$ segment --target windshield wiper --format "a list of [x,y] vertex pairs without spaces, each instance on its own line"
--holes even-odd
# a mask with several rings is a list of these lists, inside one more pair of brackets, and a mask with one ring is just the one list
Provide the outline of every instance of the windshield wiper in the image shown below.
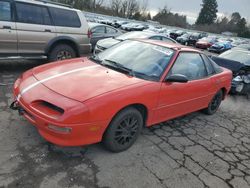
[[[115,67],[117,69],[122,70],[122,71],[127,73],[132,76],[134,76],[134,71],[132,69],[128,68],[121,64],[112,60],[106,59],[103,60],[109,63],[112,64],[112,65],[111,64],[112,67],[114,66],[112,66],[113,64]],[[110,65],[105,64],[103,64],[109,66]]]

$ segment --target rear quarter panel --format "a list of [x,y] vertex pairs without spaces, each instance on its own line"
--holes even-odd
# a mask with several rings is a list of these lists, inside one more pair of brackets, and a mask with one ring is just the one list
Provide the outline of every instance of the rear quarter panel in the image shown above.
[[225,98],[229,92],[231,88],[232,76],[232,71],[229,70],[225,68],[221,68],[224,70],[222,72],[214,76],[213,78],[217,92],[218,91],[221,89],[225,90],[224,91],[224,98],[222,99],[226,99]]

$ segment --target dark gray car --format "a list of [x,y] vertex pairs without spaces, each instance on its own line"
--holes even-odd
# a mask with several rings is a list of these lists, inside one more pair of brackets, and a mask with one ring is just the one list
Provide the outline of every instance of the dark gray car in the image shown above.
[[96,44],[99,40],[112,37],[116,37],[122,34],[123,33],[119,30],[113,27],[98,23],[89,23],[90,31],[91,29],[92,36],[90,41],[92,46],[92,49],[94,49]]
[[170,38],[169,38],[162,34],[150,32],[147,32],[135,31],[133,32],[129,32],[124,34],[117,37],[104,39],[97,42],[94,52],[95,54],[99,53],[104,50],[111,47],[112,46],[119,43],[120,42],[129,39],[146,39],[159,40],[168,42],[173,43],[177,43],[176,41]]

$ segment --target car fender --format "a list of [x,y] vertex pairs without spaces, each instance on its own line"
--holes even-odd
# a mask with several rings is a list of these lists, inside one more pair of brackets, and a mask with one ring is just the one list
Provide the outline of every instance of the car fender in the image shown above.
[[[112,118],[120,111],[125,108],[134,104],[139,104],[145,106],[147,109],[148,113],[146,125],[147,126],[154,124],[153,122],[154,110],[157,105],[158,100],[158,96],[161,84],[161,82],[151,82],[153,83],[138,85],[138,84],[121,89],[114,91],[111,93],[106,93],[102,95],[96,97],[84,102],[84,103],[88,108],[90,112],[91,119],[94,121],[101,121],[108,120],[108,122],[111,122]],[[147,93],[147,95],[144,94]]]
[[52,46],[57,43],[63,41],[67,41],[74,44],[75,48],[76,46],[77,54],[78,54],[81,52],[79,51],[80,49],[79,45],[75,39],[71,37],[67,36],[59,36],[57,37],[56,37],[49,41],[45,49],[45,54],[48,54],[51,49]]

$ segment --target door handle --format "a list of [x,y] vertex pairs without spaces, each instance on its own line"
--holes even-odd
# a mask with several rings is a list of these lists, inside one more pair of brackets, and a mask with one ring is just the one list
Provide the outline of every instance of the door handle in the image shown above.
[[11,29],[11,26],[3,26],[3,29]]
[[47,32],[51,32],[51,30],[50,29],[46,29],[43,31]]

